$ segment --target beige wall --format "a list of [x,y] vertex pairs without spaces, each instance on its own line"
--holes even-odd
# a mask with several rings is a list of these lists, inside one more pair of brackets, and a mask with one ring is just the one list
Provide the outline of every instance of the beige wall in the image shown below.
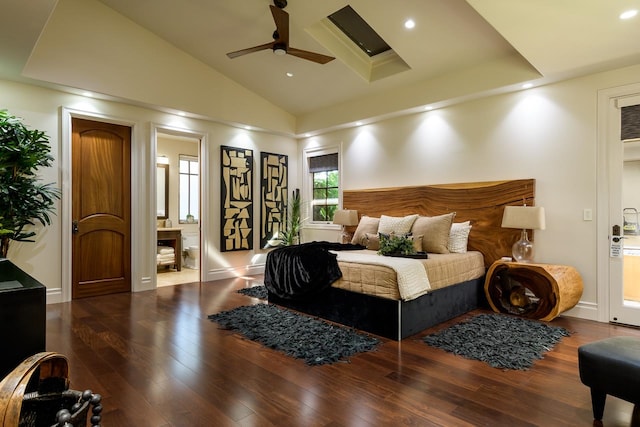
[[[153,124],[194,130],[207,136],[205,167],[211,172],[204,183],[211,198],[205,207],[211,215],[202,226],[207,229],[204,265],[207,279],[215,279],[260,267],[265,253],[259,250],[228,253],[219,253],[219,145],[228,145],[252,148],[256,156],[261,150],[288,154],[290,163],[290,186],[302,188],[301,165],[302,152],[306,147],[342,146],[343,188],[348,189],[504,179],[533,178],[537,180],[537,205],[546,207],[547,229],[536,233],[537,261],[574,265],[584,278],[585,289],[580,305],[572,311],[575,315],[596,318],[586,310],[598,311],[598,290],[609,283],[598,283],[597,247],[599,240],[596,224],[598,163],[598,91],[640,82],[640,65],[518,92],[473,101],[438,110],[388,120],[356,128],[342,130],[303,140],[297,145],[292,138],[240,129],[216,123],[190,119],[125,104],[94,100],[32,86],[0,81],[4,105],[14,114],[24,117],[27,124],[46,131],[51,135],[56,161],[53,168],[43,171],[44,179],[61,182],[68,170],[60,162],[60,106],[129,120],[135,124],[134,167],[142,178],[134,184],[141,195],[149,190],[148,168],[151,161],[150,130]],[[61,218],[57,216],[53,225],[40,234],[36,245],[16,244],[10,251],[9,257],[51,288],[52,298],[61,285]],[[145,218],[155,217],[148,198],[143,198],[135,211],[141,215],[135,237],[142,242],[138,252],[145,254],[154,240],[151,229],[145,228]],[[138,290],[152,287],[153,263],[142,258],[134,279]],[[338,231],[332,227],[305,231],[305,238],[336,240]],[[583,221],[583,209],[593,209],[594,221]],[[260,213],[256,203],[254,217],[257,225]],[[256,173],[256,201],[259,196]]]
[[[44,182],[56,182],[67,196],[57,203],[52,226],[38,230],[35,243],[12,243],[8,256],[13,262],[47,286],[48,303],[63,300],[65,286],[69,286],[65,277],[70,274],[68,260],[64,259],[65,246],[70,243],[70,236],[63,236],[63,221],[68,220],[70,225],[69,165],[63,159],[70,142],[63,139],[64,121],[68,120],[68,112],[92,116],[109,121],[116,120],[133,126],[132,153],[132,204],[133,260],[132,285],[135,292],[155,287],[155,231],[156,213],[154,209],[155,191],[152,187],[152,178],[155,174],[155,159],[152,147],[152,130],[158,128],[189,131],[203,135],[204,145],[202,162],[204,186],[207,198],[203,203],[203,239],[205,247],[201,248],[202,268],[206,281],[239,275],[262,268],[266,252],[259,250],[221,253],[218,249],[220,238],[220,144],[252,149],[256,160],[262,151],[289,155],[290,178],[295,181],[298,173],[297,145],[294,138],[246,130],[212,122],[181,117],[131,105],[82,97],[39,87],[0,80],[1,108],[9,110],[11,114],[22,117],[27,126],[45,131],[49,136],[55,160],[51,168],[40,171]],[[256,227],[260,219],[259,164],[254,162],[254,218]],[[254,234],[254,247],[259,248],[259,238],[257,230]]]
[[[640,82],[640,65],[513,93],[486,98],[449,107],[313,137],[302,141],[301,148],[342,144],[342,184],[344,189],[355,189],[412,185],[528,178],[536,179],[536,204],[546,208],[546,229],[535,233],[536,260],[540,262],[571,265],[576,267],[583,277],[585,288],[580,305],[572,314],[597,319],[598,299],[598,286],[608,286],[608,282],[597,284],[596,164],[598,148],[597,120],[598,90]],[[327,230],[324,234],[315,229],[312,235],[334,240],[335,230]],[[594,221],[583,221],[583,209],[593,209]]]
[[157,156],[166,156],[169,162],[169,213],[168,217],[172,222],[173,226],[183,228],[184,232],[193,233],[198,233],[198,224],[179,224],[179,159],[180,155],[189,155],[195,157],[199,157],[199,140],[196,138],[180,137],[172,136],[165,134],[158,134],[157,139]]

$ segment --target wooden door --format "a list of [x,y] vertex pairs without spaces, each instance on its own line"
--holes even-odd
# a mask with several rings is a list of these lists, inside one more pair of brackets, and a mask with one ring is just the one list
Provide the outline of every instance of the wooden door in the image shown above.
[[72,123],[72,209],[73,227],[72,250],[72,299],[131,291],[131,210],[130,183],[131,131],[130,127],[73,118]]

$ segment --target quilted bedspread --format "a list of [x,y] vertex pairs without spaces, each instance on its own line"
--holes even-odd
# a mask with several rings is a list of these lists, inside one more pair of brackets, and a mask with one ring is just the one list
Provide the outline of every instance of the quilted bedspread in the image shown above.
[[338,261],[348,262],[352,263],[374,265],[379,265],[391,268],[396,272],[397,276],[398,289],[401,299],[405,301],[416,298],[428,292],[431,288],[427,274],[422,262],[414,259],[384,256],[373,253],[364,253],[364,251],[350,252],[335,252]]

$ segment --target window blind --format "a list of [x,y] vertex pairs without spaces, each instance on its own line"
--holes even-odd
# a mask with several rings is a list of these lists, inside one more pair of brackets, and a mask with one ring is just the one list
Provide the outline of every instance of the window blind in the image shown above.
[[640,138],[640,105],[633,105],[629,106],[621,107],[621,139],[623,140],[636,139]]
[[338,170],[338,154],[336,153],[324,155],[311,157],[309,159],[309,172],[313,173],[334,170]]

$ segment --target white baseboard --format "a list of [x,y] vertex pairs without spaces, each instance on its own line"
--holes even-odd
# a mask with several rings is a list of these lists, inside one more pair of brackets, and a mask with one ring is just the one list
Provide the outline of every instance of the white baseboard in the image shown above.
[[598,305],[595,303],[580,301],[576,306],[569,310],[565,312],[561,313],[561,315],[570,317],[574,317],[587,320],[600,321],[599,316]]
[[252,275],[263,274],[265,266],[264,264],[253,264],[240,267],[234,267],[214,269],[207,271],[205,278],[205,281],[212,281],[240,277],[248,275]]
[[46,304],[52,304],[59,303],[63,302],[62,297],[62,289],[60,288],[47,288],[46,291]]

